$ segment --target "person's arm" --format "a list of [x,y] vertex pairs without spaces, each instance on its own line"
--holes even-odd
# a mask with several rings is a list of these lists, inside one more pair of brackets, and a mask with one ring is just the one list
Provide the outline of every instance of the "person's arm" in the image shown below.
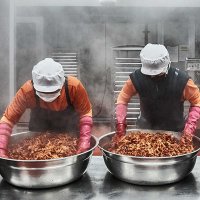
[[125,83],[122,89],[119,94],[117,99],[116,112],[116,135],[120,137],[126,134],[126,129],[127,125],[126,121],[127,111],[128,102],[130,101],[131,97],[137,94],[137,92],[135,88],[130,79],[128,79]]
[[197,127],[197,123],[200,118],[200,94],[199,89],[191,79],[189,79],[186,85],[184,90],[183,95],[184,100],[188,100],[190,102],[190,106],[188,115],[183,132],[186,135],[192,135],[194,134]]
[[12,128],[9,124],[5,123],[1,122],[3,123],[0,123],[0,157],[2,157],[6,158],[7,156],[7,149],[9,138],[12,132]]
[[0,121],[0,157],[7,157],[7,147],[9,140],[9,138],[12,132],[13,127],[18,121],[21,116],[24,112],[27,107],[31,101],[27,99],[26,93],[24,89],[27,87],[23,87],[19,89],[11,103],[9,104],[4,113],[3,116]]
[[81,153],[88,150],[90,147],[91,131],[93,123],[92,117],[86,116],[85,116],[81,118],[79,123],[80,135],[79,140],[77,153]]
[[74,101],[73,106],[74,104],[75,109],[80,115],[79,127],[80,133],[78,148],[77,153],[81,153],[89,149],[90,147],[90,143],[92,127],[93,123],[92,114],[92,107],[87,93],[84,87],[80,82],[77,87],[77,90],[75,94]]

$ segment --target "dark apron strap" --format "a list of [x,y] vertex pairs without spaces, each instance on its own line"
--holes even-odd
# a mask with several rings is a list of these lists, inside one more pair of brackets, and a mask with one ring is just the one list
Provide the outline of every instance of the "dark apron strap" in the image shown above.
[[33,88],[36,101],[36,106],[40,107],[38,106],[40,106],[39,103],[39,98],[37,94],[36,95],[36,91],[33,85],[33,80],[31,80],[31,81]]
[[68,106],[72,106],[72,104],[70,98],[68,86],[68,77],[66,77],[65,82],[65,88],[66,98],[68,105]]

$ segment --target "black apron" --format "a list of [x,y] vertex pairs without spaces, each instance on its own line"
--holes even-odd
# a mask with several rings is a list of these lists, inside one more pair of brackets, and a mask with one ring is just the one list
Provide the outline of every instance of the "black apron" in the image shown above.
[[174,68],[170,68],[167,76],[163,76],[155,78],[142,74],[140,69],[136,70],[135,72],[130,75],[130,77],[140,97],[140,115],[137,121],[138,128],[151,129],[157,129],[173,131],[183,131],[185,121],[184,116],[184,102],[181,101],[182,94],[189,77],[185,72],[179,70]]
[[61,111],[54,111],[47,109],[41,108],[39,102],[39,98],[36,94],[36,91],[35,93],[36,103],[36,107],[32,109],[31,110],[29,126],[29,130],[31,131],[44,132],[42,131],[61,132],[66,132],[78,135],[79,131],[79,116],[77,112],[75,110],[71,102],[69,94],[68,85],[68,81],[66,77],[65,83],[65,87],[66,99],[68,104],[65,110]]

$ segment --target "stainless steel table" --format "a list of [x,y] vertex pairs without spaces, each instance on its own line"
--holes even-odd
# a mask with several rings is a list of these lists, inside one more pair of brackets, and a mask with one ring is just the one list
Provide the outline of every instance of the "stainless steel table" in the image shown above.
[[86,173],[78,180],[70,184],[55,188],[45,189],[37,190],[39,189],[27,189],[15,187],[2,180],[2,178],[0,175],[0,200],[56,200],[66,200],[70,199],[75,200],[89,199],[100,200],[108,199],[121,200],[133,199],[138,200],[146,200],[144,199],[153,200],[187,200],[200,200],[200,157],[197,158],[196,164],[191,174],[189,174],[186,178],[179,182],[167,185],[159,186],[143,186],[135,185],[120,181],[111,175],[107,170],[102,157],[93,156],[90,164],[88,168]]

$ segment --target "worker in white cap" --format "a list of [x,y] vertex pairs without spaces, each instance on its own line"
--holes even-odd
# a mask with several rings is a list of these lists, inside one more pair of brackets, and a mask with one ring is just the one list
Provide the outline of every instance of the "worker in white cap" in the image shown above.
[[92,117],[92,108],[86,90],[77,78],[70,76],[65,77],[64,74],[63,68],[60,63],[56,62],[50,58],[46,58],[34,66],[32,72],[32,80],[28,80],[17,92],[13,100],[6,109],[0,121],[0,157],[7,157],[7,148],[10,135],[14,126],[19,120],[27,108],[31,109],[29,125],[29,130],[41,132],[46,131],[58,132],[79,133],[79,143],[77,153],[83,152],[89,149],[90,147],[91,130],[93,122]]
[[[181,131],[185,134],[190,135],[194,134],[197,126],[197,122],[200,117],[200,93],[198,88],[193,81],[185,72],[175,68],[170,67],[171,61],[167,50],[164,45],[156,44],[151,44],[149,43],[141,50],[140,55],[142,66],[141,68],[136,70],[130,74],[130,78],[126,81],[117,99],[116,114],[116,134],[119,136],[123,136],[126,132],[126,126],[127,106],[132,96],[138,95],[140,100],[140,114],[137,120],[136,124],[138,128],[158,130]],[[187,119],[184,118],[184,101],[190,101],[190,107]]]

